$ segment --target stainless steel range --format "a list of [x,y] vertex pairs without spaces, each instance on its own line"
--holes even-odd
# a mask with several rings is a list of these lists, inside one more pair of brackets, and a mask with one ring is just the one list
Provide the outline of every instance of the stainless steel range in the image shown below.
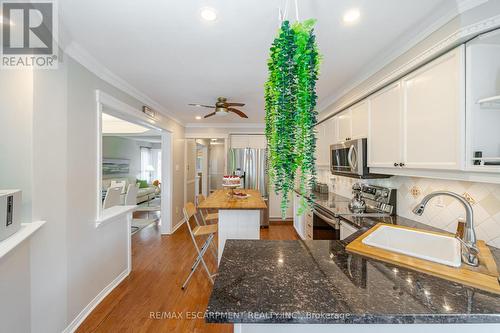
[[361,223],[370,217],[374,220],[389,218],[396,213],[396,201],[397,193],[395,189],[365,184],[356,183],[353,187],[353,198],[350,199],[331,194],[327,198],[323,196],[316,198],[314,206],[313,233],[313,239],[341,239],[345,238],[347,234],[351,234],[361,227]]

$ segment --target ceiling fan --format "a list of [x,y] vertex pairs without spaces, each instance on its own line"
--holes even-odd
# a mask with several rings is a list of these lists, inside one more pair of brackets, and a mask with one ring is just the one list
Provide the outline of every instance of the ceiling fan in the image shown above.
[[215,109],[215,112],[210,113],[204,116],[204,119],[215,115],[220,116],[225,116],[231,112],[236,114],[243,118],[249,118],[246,114],[240,110],[233,108],[233,106],[244,106],[244,103],[227,102],[227,98],[223,97],[218,97],[215,105],[187,104],[191,106],[210,108]]

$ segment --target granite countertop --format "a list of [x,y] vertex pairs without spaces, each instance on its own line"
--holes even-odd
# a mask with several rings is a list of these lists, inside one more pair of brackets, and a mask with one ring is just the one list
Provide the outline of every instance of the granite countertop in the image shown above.
[[[378,222],[381,218],[362,218],[354,224],[361,229],[345,240],[280,241],[256,240],[227,240],[207,310],[207,322],[214,323],[309,323],[313,324],[344,323],[366,324],[379,323],[500,323],[500,296],[422,273],[346,252],[344,246]],[[437,229],[395,215],[384,222],[429,229]],[[499,264],[500,250],[492,248],[495,259]],[[329,202],[349,199],[330,195]],[[323,199],[316,196],[316,203]]]
[[428,275],[381,262],[346,253],[342,241],[319,240],[303,241],[234,240],[227,240],[223,255],[207,310],[207,323],[308,323],[313,324],[346,323],[362,324],[373,323],[500,323],[500,296]]

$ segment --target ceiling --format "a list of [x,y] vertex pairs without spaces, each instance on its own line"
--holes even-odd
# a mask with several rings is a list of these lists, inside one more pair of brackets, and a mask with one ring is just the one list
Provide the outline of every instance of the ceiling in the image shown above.
[[[86,0],[82,1],[60,1],[60,16],[70,39],[83,48],[105,67],[157,102],[176,118],[185,123],[264,123],[263,85],[266,79],[268,51],[278,27],[278,7],[284,8],[285,0],[192,0],[188,1],[148,0]],[[318,45],[323,58],[318,86],[319,109],[323,108],[344,90],[376,67],[380,67],[400,48],[448,13],[456,10],[456,0],[298,0],[300,18],[316,18],[318,22],[316,28]],[[195,120],[196,116],[207,114],[211,110],[187,106],[188,103],[213,104],[218,96],[224,96],[233,101],[247,103],[242,109],[250,118],[246,120],[234,115]],[[347,25],[341,20],[345,11],[356,6],[361,12],[361,19],[355,24]],[[209,6],[217,10],[217,19],[214,23],[200,19],[200,8]],[[289,9],[290,19],[296,14]]]

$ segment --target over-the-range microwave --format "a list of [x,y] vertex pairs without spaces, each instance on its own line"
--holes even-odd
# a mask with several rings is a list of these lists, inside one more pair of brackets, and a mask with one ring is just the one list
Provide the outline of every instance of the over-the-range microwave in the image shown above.
[[344,143],[334,144],[330,146],[330,167],[332,174],[340,175],[357,178],[386,178],[391,176],[389,175],[375,174],[370,173],[369,167],[367,165],[367,139],[365,138],[342,142]]

